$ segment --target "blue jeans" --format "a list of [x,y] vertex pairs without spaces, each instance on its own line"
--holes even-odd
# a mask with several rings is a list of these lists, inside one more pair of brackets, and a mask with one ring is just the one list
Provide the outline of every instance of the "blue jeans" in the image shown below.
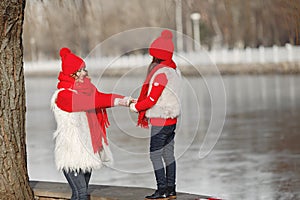
[[[155,174],[158,189],[163,189],[167,187],[175,187],[176,169],[176,163],[174,153],[174,140],[175,134],[176,124],[172,125],[166,126],[152,126],[151,129],[150,152],[150,158],[152,162]],[[164,165],[165,162],[165,167]]]
[[72,190],[72,195],[71,200],[87,200],[89,199],[88,192],[88,186],[91,175],[91,172],[84,172],[80,170],[79,172],[72,171],[66,172],[64,169],[63,172]]

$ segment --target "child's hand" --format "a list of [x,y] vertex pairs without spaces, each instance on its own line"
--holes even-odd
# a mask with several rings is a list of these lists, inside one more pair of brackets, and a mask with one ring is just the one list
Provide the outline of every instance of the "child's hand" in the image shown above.
[[138,112],[135,106],[137,104],[133,102],[131,103],[130,104],[129,108],[131,112],[135,112],[138,113]]

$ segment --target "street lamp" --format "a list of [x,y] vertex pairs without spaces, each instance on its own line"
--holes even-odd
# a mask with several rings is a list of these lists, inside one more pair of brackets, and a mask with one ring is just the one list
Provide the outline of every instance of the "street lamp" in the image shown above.
[[[199,51],[200,49],[201,42],[200,41],[200,21],[201,15],[198,13],[192,13],[190,16],[192,20],[193,25],[194,41],[194,49],[195,51]],[[199,45],[197,44],[198,42],[199,44]]]
[[177,30],[176,36],[177,42],[176,40],[177,51],[179,52],[183,51],[183,41],[182,34],[183,30],[182,25],[182,1],[180,0],[175,0],[176,10],[175,9],[176,26],[176,32]]

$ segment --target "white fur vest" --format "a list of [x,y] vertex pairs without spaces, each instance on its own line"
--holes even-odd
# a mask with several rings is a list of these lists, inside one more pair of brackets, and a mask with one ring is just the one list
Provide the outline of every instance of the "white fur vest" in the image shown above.
[[60,89],[55,92],[51,100],[51,107],[54,113],[55,118],[57,123],[57,129],[54,134],[55,144],[55,162],[58,170],[64,170],[68,171],[70,170],[77,171],[81,170],[85,171],[90,171],[93,169],[97,169],[101,168],[103,164],[106,165],[112,165],[112,155],[110,150],[103,140],[102,142],[103,146],[103,150],[99,153],[94,154],[92,146],[89,127],[86,114],[85,112],[66,112],[60,109],[56,104],[56,100],[58,93],[65,89]]
[[150,81],[150,83],[148,91],[148,96],[152,88],[153,81],[156,75],[162,73],[163,73],[167,76],[168,82],[163,91],[156,104],[151,108],[146,111],[146,117],[151,118],[175,118],[179,116],[180,114],[180,100],[179,96],[181,84],[181,74],[178,68],[175,70],[171,68],[167,67],[163,67],[155,72],[152,77]]

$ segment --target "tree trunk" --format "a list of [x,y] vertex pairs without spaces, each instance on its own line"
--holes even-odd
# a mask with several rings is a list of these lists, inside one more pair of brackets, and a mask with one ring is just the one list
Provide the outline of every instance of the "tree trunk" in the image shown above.
[[25,4],[25,0],[1,0],[0,3],[0,90],[1,94],[0,99],[0,199],[33,199],[33,193],[29,185],[29,180],[27,172],[25,136],[25,93],[23,67],[23,54],[22,37],[24,13]]

